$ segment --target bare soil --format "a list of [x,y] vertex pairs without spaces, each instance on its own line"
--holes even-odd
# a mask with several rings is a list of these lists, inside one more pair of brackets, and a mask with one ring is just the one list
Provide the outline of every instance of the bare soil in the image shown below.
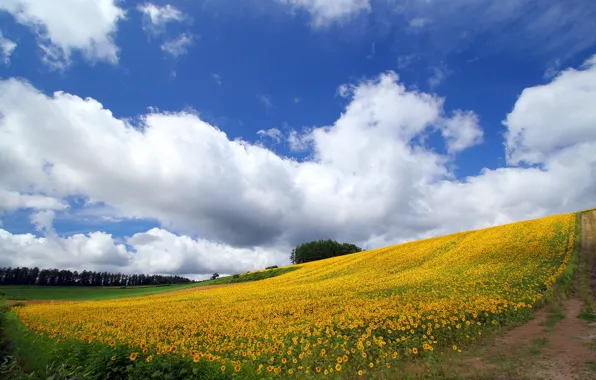
[[[537,379],[552,380],[596,380],[596,322],[591,322],[578,318],[582,307],[582,302],[577,295],[573,295],[568,299],[560,302],[560,306],[550,305],[535,312],[535,319],[511,330],[504,335],[479,347],[472,352],[463,354],[459,357],[446,359],[443,368],[447,378],[464,378],[506,380]],[[580,257],[596,254],[596,211],[590,211],[582,215],[582,231]],[[596,266],[591,269],[591,283],[594,295],[596,293]]]
[[[549,329],[544,326],[556,311],[548,307],[538,311],[534,320],[513,330],[498,341],[496,345],[502,345],[513,352],[533,342],[540,342],[543,346],[539,350],[536,360],[528,361],[525,366],[520,372],[525,378],[556,380],[579,379],[596,379],[596,372],[594,367],[596,363],[596,324],[578,318],[583,302],[578,298],[575,296],[563,302],[564,312],[559,314],[564,317]],[[584,257],[595,253],[594,241],[596,236],[596,210],[582,214],[582,231],[580,257]],[[596,290],[596,266],[591,269],[591,281],[592,289]]]

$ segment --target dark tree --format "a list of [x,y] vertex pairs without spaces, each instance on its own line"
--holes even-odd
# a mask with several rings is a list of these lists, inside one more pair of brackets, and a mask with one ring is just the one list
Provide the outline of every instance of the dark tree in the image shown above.
[[219,274],[217,272],[215,273],[211,276],[211,280],[215,280],[215,279],[219,278]]
[[294,264],[298,264],[313,261],[349,254],[363,251],[362,249],[354,244],[346,243],[340,243],[330,240],[321,240],[304,243],[297,246],[292,252],[290,258]]
[[193,282],[186,278],[178,276],[149,275],[141,274],[136,274],[130,275],[118,273],[98,272],[85,270],[81,272],[67,270],[51,269],[45,269],[21,267],[13,268],[9,267],[7,268],[0,268],[0,284],[5,285],[41,285],[46,286],[50,285],[57,286],[116,286],[139,285],[154,285],[169,284],[188,283]]

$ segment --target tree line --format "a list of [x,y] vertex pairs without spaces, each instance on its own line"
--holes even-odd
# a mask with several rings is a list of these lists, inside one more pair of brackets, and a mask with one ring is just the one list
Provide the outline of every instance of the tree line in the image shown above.
[[299,245],[294,249],[292,251],[290,255],[290,259],[293,264],[297,264],[319,260],[354,253],[363,251],[362,249],[354,244],[346,243],[338,243],[337,241],[329,240],[319,240],[305,243]]
[[178,276],[151,275],[139,274],[127,274],[90,271],[85,270],[81,272],[76,271],[53,269],[45,269],[22,267],[12,268],[10,267],[0,268],[0,285],[35,285],[58,286],[127,286],[150,285],[179,284],[192,282],[190,279]]

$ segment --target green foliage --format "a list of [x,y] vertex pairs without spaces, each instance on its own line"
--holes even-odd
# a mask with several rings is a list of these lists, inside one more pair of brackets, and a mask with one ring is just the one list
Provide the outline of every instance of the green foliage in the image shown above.
[[363,250],[354,244],[346,243],[338,243],[337,241],[329,240],[320,240],[318,241],[312,241],[299,245],[291,252],[290,259],[292,263],[299,264],[324,259],[359,252]]

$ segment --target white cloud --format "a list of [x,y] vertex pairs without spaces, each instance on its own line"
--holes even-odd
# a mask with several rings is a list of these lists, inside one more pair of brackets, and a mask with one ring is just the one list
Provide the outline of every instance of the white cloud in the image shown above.
[[431,77],[430,77],[428,81],[430,89],[434,89],[444,82],[447,78],[453,72],[442,62],[440,65],[432,69],[433,73]]
[[63,0],[58,2],[34,0],[3,0],[0,4],[0,9],[9,12],[17,22],[29,27],[38,35],[39,45],[46,52],[52,52],[45,58],[55,66],[68,66],[73,52],[78,51],[89,61],[106,61],[112,63],[118,63],[118,49],[113,40],[119,21],[125,18],[125,12],[117,6],[117,0],[99,0],[95,1]]
[[281,139],[283,135],[281,131],[279,129],[275,128],[269,128],[271,129],[264,130],[260,130],[256,133],[261,136],[266,136],[276,141],[276,142],[280,142]]
[[188,53],[188,48],[194,43],[193,38],[190,34],[182,33],[177,38],[164,42],[161,46],[162,51],[166,52],[176,58]]
[[145,3],[137,7],[137,10],[143,14],[143,29],[148,32],[157,35],[165,32],[166,24],[174,22],[180,22],[189,18],[186,15],[172,5],[159,6],[151,3]]
[[3,64],[8,65],[10,63],[10,59],[13,52],[17,46],[17,44],[13,41],[4,37],[1,31],[0,32],[0,59],[5,63]]
[[509,128],[506,135],[507,161],[512,164],[517,164],[523,161],[530,164],[536,164],[545,162],[554,154],[563,149],[579,144],[592,142],[596,140],[596,76],[596,62],[593,58],[585,63],[582,69],[568,69],[562,72],[549,84],[525,89],[519,98],[512,112],[508,114],[504,124]]
[[55,212],[52,210],[43,210],[45,211],[40,211],[33,213],[30,217],[31,222],[35,227],[36,230],[40,232],[44,232],[47,234],[54,234],[53,223],[55,216]]
[[93,232],[86,235],[78,234],[63,238],[58,237],[52,234],[40,238],[30,234],[12,234],[0,228],[0,248],[3,253],[0,257],[0,266],[27,266],[32,267],[36,266],[44,268],[52,267],[63,268],[120,271],[128,266],[134,255],[126,251],[126,247],[122,244],[116,244],[111,236],[102,232]]
[[477,115],[472,112],[468,112],[456,111],[452,118],[446,120],[440,128],[441,132],[447,143],[448,153],[455,153],[481,143],[483,136],[483,132],[479,124],[479,119]]
[[292,152],[301,152],[307,150],[311,146],[312,140],[312,135],[309,133],[300,134],[298,131],[291,129],[287,137],[287,141]]
[[[507,118],[508,148],[514,159],[540,157],[541,168],[503,167],[457,181],[448,169],[454,157],[427,150],[416,142],[418,136],[436,128],[440,129],[452,154],[479,141],[478,119],[468,111],[458,111],[450,118],[443,112],[443,99],[435,95],[406,89],[393,72],[345,88],[349,103],[334,124],[291,133],[298,142],[308,142],[310,158],[301,162],[279,156],[263,147],[238,140],[231,141],[226,134],[189,113],[151,113],[142,117],[140,129],[116,118],[97,101],[63,93],[46,96],[18,79],[0,82],[0,185],[4,191],[63,199],[68,196],[83,196],[118,211],[109,215],[155,219],[162,227],[132,236],[128,243],[137,252],[131,253],[109,235],[101,232],[67,237],[14,235],[0,229],[1,260],[28,265],[52,258],[56,266],[90,266],[185,273],[239,272],[270,264],[287,263],[287,254],[293,245],[310,239],[329,238],[355,242],[365,248],[591,207],[596,201],[596,138],[586,125],[596,125],[592,98],[596,92],[592,84],[594,66],[579,70],[567,70],[547,85],[526,89]],[[535,139],[535,131],[545,131],[567,141],[563,145]],[[49,214],[34,220],[49,226]]]
[[12,234],[0,228],[0,249],[3,253],[0,257],[0,266],[24,266],[48,268],[68,268],[72,270],[106,270],[129,273],[178,273],[209,274],[217,271],[221,273],[241,273],[250,270],[259,270],[271,265],[279,264],[280,252],[269,249],[264,250],[259,247],[251,248],[235,248],[209,241],[193,239],[187,236],[178,236],[160,228],[154,228],[145,232],[137,233],[126,239],[130,251],[110,235],[102,232],[94,232],[87,234],[77,234],[67,237],[60,237],[53,233],[51,213],[36,213],[32,219],[40,231],[50,231],[45,237],[37,237],[31,234]]
[[[7,212],[11,212],[20,209],[26,209],[28,208],[40,210],[63,210],[67,208],[67,204],[59,199],[54,198],[41,195],[30,195],[24,194],[14,191],[10,191],[0,188],[0,213]],[[1,175],[0,176],[0,183],[6,178]]]
[[350,95],[351,91],[351,87],[347,84],[340,84],[342,85],[338,86],[336,93],[337,95],[343,98],[347,98]]
[[335,22],[339,22],[344,21],[357,14],[363,12],[367,12],[371,10],[371,4],[370,0],[276,0],[279,2],[287,4],[298,9],[303,9],[309,13],[312,18],[314,26],[319,27],[325,26]]

